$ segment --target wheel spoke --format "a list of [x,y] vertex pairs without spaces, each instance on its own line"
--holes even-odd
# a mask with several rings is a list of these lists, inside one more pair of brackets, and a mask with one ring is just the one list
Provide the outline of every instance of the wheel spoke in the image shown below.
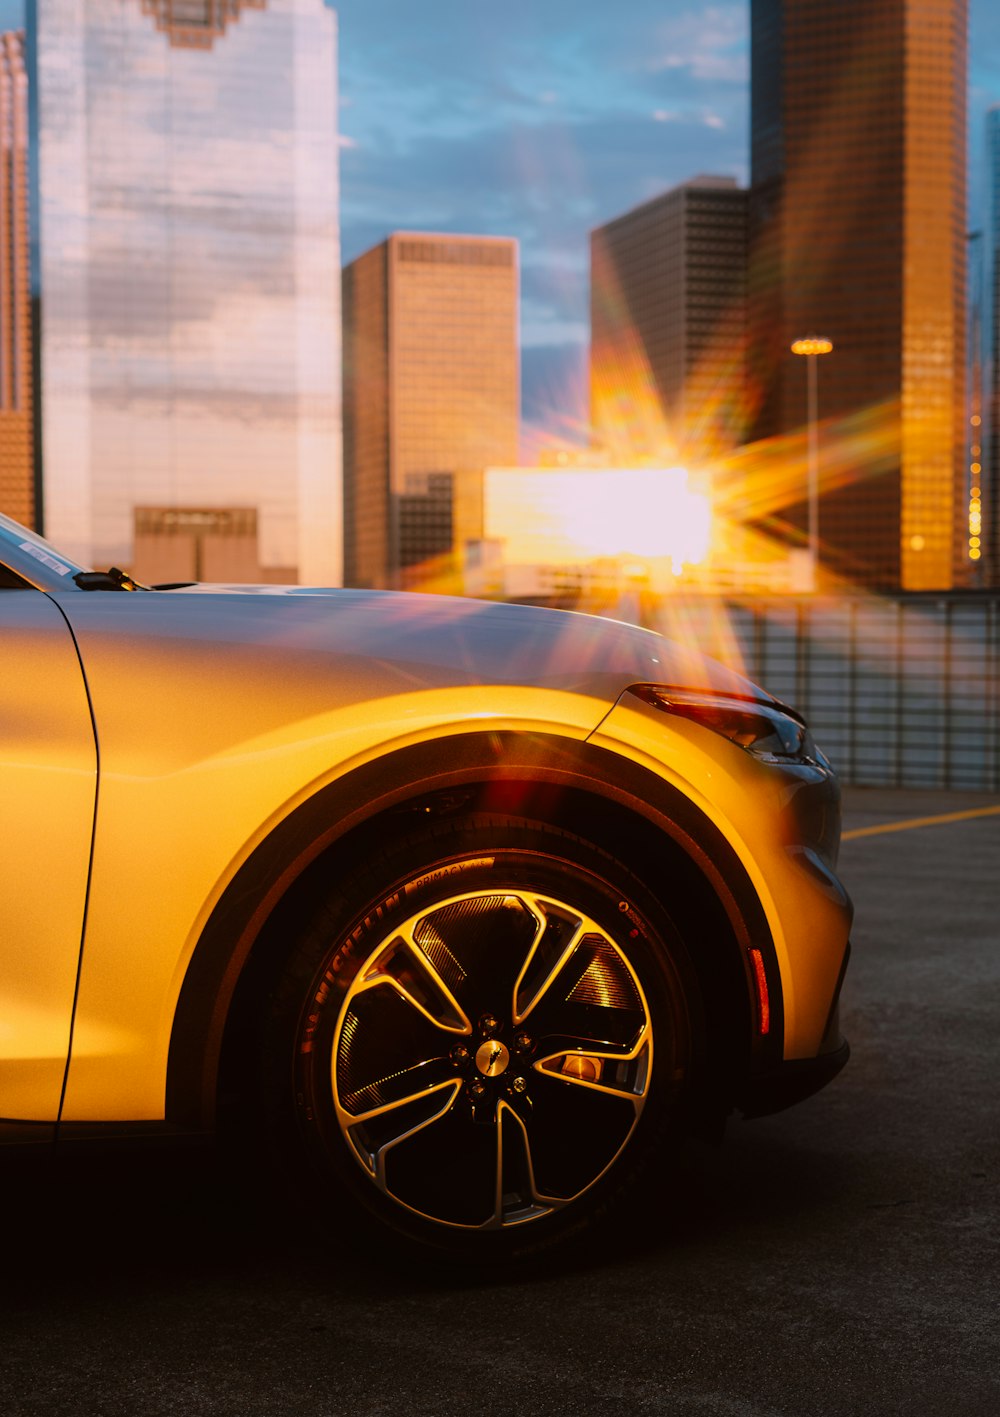
[[356,1092],[338,1097],[338,1108],[349,1125],[364,1123],[427,1097],[456,1082],[453,1071],[444,1059],[434,1059],[376,1080]]
[[355,1148],[367,1163],[381,1189],[386,1189],[385,1171],[387,1157],[395,1147],[411,1138],[445,1116],[453,1106],[460,1090],[460,1080],[454,1079],[358,1116],[342,1113],[342,1117],[348,1128]]
[[[417,927],[425,923],[421,921],[416,923],[402,933],[415,959],[430,978],[434,986],[444,997],[454,1014],[462,1023],[462,1032],[471,1032],[471,1023],[435,959],[435,954],[440,960],[441,952],[435,949],[431,931],[425,929],[421,932]],[[451,961],[455,968],[451,973],[461,970],[452,956]],[[464,979],[464,971],[459,976]]]
[[383,1148],[378,1159],[375,1180],[386,1193],[410,1209],[445,1223],[476,1228],[493,1228],[498,1210],[498,1177],[501,1173],[499,1132],[495,1112],[488,1122],[471,1121],[468,1112],[457,1100],[461,1094],[457,1085],[454,1096],[437,1112]]
[[335,1103],[342,1125],[353,1125],[359,1118],[403,1105],[406,1096],[416,1097],[435,1085],[453,1080],[454,1071],[444,1053],[455,1032],[446,1030],[391,979],[376,978],[359,985],[345,1009],[332,1065],[332,1082]]
[[497,1104],[495,1128],[496,1140],[493,1206],[493,1216],[487,1228],[498,1229],[502,1227],[504,1222],[504,1131],[503,1120],[505,1112],[510,1110],[505,1102],[501,1101]]
[[635,1125],[640,1104],[635,1097],[613,1090],[572,1085],[559,1076],[542,1071],[534,1073],[531,1086],[531,1109],[525,1120],[535,1194],[570,1201],[595,1182],[613,1161]]
[[[591,921],[583,919],[531,1001],[531,1032],[541,1039],[572,1039],[571,1047],[601,1052],[606,1050],[627,1053],[634,1049],[648,1020],[648,1012],[629,966],[602,930]],[[553,1043],[550,1052],[560,1045]]]
[[514,980],[539,930],[539,921],[523,893],[510,891],[458,897],[418,916],[405,930],[424,959],[428,961],[434,977],[441,981],[456,1006],[460,1006],[463,1018],[476,1019],[485,1011],[496,1011],[510,995]]
[[512,1119],[512,1123],[516,1126],[523,1158],[528,1199],[526,1204],[522,1199],[522,1206],[511,1213],[513,1207],[507,1207],[508,1223],[519,1223],[550,1210],[562,1208],[567,1202],[563,1198],[544,1194],[539,1188],[534,1170],[529,1133],[524,1121],[514,1108],[503,1104],[505,1115]]
[[[620,1043],[610,1039],[583,1035],[579,1033],[547,1033],[543,1035],[544,1050],[536,1057],[536,1064],[555,1057],[578,1054],[611,1060],[627,1060],[636,1056],[646,1036],[646,1030],[642,1029],[637,1036],[633,1035],[626,1043]],[[612,1032],[610,1026],[602,1029],[595,1028],[592,1032]]]
[[586,923],[581,917],[567,918],[565,913],[556,913],[540,899],[528,897],[529,905],[540,924],[514,985],[512,1012],[515,1027],[523,1024],[544,998],[574,954],[586,929]]
[[471,1022],[429,957],[412,938],[412,931],[408,930],[396,935],[388,948],[383,951],[366,972],[363,981],[354,992],[359,993],[388,984],[408,1003],[438,1028],[453,1034],[467,1034],[471,1032]]
[[571,1086],[630,1100],[639,1114],[645,1099],[652,1062],[652,1044],[648,1027],[643,1033],[636,1047],[626,1052],[580,1047],[551,1052],[536,1060],[533,1068]]

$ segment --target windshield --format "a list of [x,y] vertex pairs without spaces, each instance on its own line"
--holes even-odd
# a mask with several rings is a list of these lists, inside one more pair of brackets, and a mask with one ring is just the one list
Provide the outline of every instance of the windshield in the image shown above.
[[83,568],[65,555],[44,538],[8,517],[0,513],[0,552],[9,546],[25,553],[35,561],[62,576],[69,576],[78,572]]

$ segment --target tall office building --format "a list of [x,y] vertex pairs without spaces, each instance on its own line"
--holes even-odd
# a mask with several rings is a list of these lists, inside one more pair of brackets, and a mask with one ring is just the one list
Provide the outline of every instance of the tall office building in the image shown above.
[[461,555],[463,542],[481,539],[481,475],[487,466],[516,463],[519,419],[517,243],[505,238],[396,233],[346,266],[343,273],[344,385],[345,577],[347,584],[366,587],[419,586],[451,557]]
[[[983,478],[970,486],[970,540],[975,533],[972,529],[979,512],[984,569],[983,580],[990,586],[1000,586],[1000,107],[993,107],[987,115],[987,219],[984,232],[986,243],[984,269],[986,288],[984,332],[985,358],[984,436],[980,442]],[[980,499],[973,496],[978,485]]]
[[336,54],[336,15],[320,0],[31,0],[28,19],[37,105],[41,448],[46,533],[85,564],[123,564],[145,579],[254,579],[336,584],[341,572],[340,347]]
[[698,459],[735,445],[743,435],[747,194],[731,178],[702,176],[671,189],[591,232],[591,423],[598,441],[614,445],[623,434],[630,451]]
[[[806,362],[788,353],[792,341],[810,334],[829,337],[835,348],[817,367],[822,446],[839,439],[840,485],[823,489],[818,513],[822,563],[862,584],[911,589],[946,588],[961,582],[968,563],[965,529],[965,237],[967,0],[751,0],[751,158],[749,311],[751,394],[757,406],[754,434],[763,438],[803,430],[807,417]],[[786,510],[787,520],[804,525],[804,504]]]
[[0,511],[31,527],[35,525],[35,505],[32,403],[33,388],[32,339],[28,211],[28,108],[23,33],[9,32],[0,34]]

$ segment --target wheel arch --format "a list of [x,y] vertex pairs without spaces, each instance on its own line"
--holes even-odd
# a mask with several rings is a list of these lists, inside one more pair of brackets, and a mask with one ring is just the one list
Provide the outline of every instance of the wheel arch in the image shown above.
[[[631,760],[589,743],[546,734],[478,732],[456,735],[400,749],[325,786],[283,820],[240,867],[214,909],[196,945],[181,988],[171,1032],[166,1083],[166,1121],[189,1130],[208,1130],[215,1124],[224,1041],[237,1009],[238,989],[253,972],[251,966],[282,946],[283,932],[313,904],[330,870],[346,870],[372,833],[413,828],[414,813],[460,811],[465,804],[557,821],[620,856],[624,837],[632,865],[665,862],[667,882],[681,874],[688,891],[682,901],[662,900],[670,915],[707,910],[718,933],[691,954],[710,1002],[722,1011],[719,1022],[724,1051],[716,1086],[733,1087],[738,1072],[779,1063],[782,1055],[781,983],[775,951],[763,910],[745,869],[719,829],[681,792]],[[765,1037],[754,1028],[756,994],[748,951],[762,952],[770,997],[771,1028]]]

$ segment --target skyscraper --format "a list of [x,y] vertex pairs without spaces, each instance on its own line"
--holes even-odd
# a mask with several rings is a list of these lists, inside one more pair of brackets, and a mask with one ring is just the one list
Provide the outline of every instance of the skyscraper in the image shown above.
[[737,444],[743,431],[746,255],[746,193],[729,177],[700,176],[660,195],[591,232],[591,424],[599,442],[614,444],[622,434],[632,452],[699,458]]
[[28,9],[37,105],[42,467],[46,532],[85,564],[119,563],[150,579],[219,578],[338,582],[341,568],[340,355],[335,16],[320,0],[47,0]]
[[14,32],[0,34],[0,511],[31,527],[35,520],[34,459],[33,455],[31,302],[28,218],[28,107],[23,34]]
[[[985,227],[986,248],[984,264],[987,288],[985,330],[985,436],[981,441],[983,476],[980,484],[981,536],[986,585],[1000,586],[1000,107],[993,107],[987,115],[987,219]],[[970,504],[970,522],[974,520],[974,510]]]
[[481,476],[487,466],[516,463],[519,419],[517,244],[511,239],[404,232],[393,235],[346,266],[343,273],[344,358],[345,580],[352,586],[421,585],[429,568],[461,552],[463,541],[481,537]]
[[[822,563],[861,584],[912,589],[946,588],[960,582],[968,565],[965,526],[967,495],[964,458],[966,82],[967,0],[837,0],[751,0],[751,157],[749,313],[751,396],[756,405],[756,438],[799,432],[807,422],[805,362],[788,353],[793,340],[811,334],[829,337],[835,349],[818,371],[821,445],[838,440],[838,486],[823,485],[819,521]],[[805,524],[804,501],[783,511],[790,523]]]

